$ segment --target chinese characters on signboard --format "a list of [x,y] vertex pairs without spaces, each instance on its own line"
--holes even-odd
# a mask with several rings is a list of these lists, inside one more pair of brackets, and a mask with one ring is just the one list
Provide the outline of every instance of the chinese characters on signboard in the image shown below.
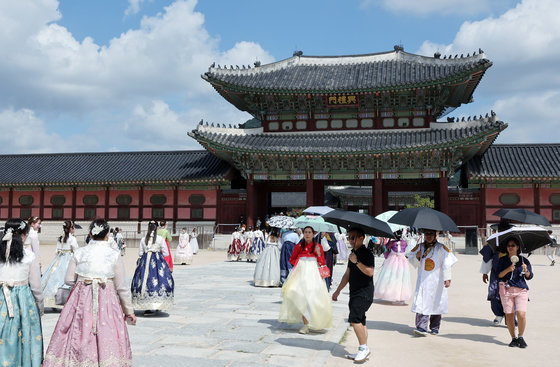
[[355,95],[338,95],[336,96],[328,96],[327,99],[327,104],[329,107],[344,106],[348,106],[357,105],[358,103],[358,97]]

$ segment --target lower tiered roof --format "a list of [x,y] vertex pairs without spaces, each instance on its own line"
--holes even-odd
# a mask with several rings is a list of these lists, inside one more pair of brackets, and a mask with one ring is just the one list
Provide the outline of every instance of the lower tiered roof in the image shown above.
[[475,182],[482,182],[506,180],[506,181],[534,179],[547,181],[560,181],[560,144],[513,144],[511,145],[494,145],[489,148],[483,156],[476,157],[469,161],[468,167],[471,181]]
[[217,184],[227,181],[226,176],[232,166],[206,151],[170,151],[136,152],[82,153],[2,155],[0,155],[0,186],[57,185],[118,184],[137,184],[148,183],[152,184],[185,183]]

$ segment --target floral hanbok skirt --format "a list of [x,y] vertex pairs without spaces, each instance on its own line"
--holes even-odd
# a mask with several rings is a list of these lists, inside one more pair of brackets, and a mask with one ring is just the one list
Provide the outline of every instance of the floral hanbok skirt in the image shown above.
[[176,250],[175,257],[175,263],[178,264],[187,264],[187,265],[192,263],[193,253],[192,248],[189,241],[184,241],[184,243],[179,243],[179,244]]
[[173,307],[174,289],[174,279],[161,252],[148,252],[143,254],[135,271],[131,285],[132,303],[134,310],[169,310]]
[[256,261],[258,259],[265,247],[264,239],[261,237],[257,237],[253,239],[251,247],[249,250],[248,259],[252,261]]
[[71,251],[66,251],[57,254],[52,262],[43,274],[41,279],[42,291],[43,289],[44,303],[45,307],[62,308],[62,305],[56,305],[55,300],[55,295],[60,287],[64,285],[64,281],[68,265],[73,255]]
[[399,253],[391,251],[387,258],[384,262],[375,285],[375,290],[374,294],[375,298],[393,302],[397,302],[400,301],[405,302],[409,300],[411,296],[411,289],[410,270],[408,261],[405,256],[404,252]]
[[[66,367],[77,366],[90,367],[105,366],[109,367],[132,366],[132,356],[128,332],[120,302],[113,283],[109,281],[104,285],[99,285],[98,292],[98,301],[94,303],[92,284],[87,284],[83,281],[78,281],[72,290],[68,299],[61,313],[55,328],[43,363],[43,367]],[[94,321],[94,306],[97,302],[97,322]],[[93,327],[94,323],[96,327],[95,332]]]
[[315,257],[301,257],[296,265],[290,273],[282,288],[282,304],[278,321],[290,323],[301,323],[304,315],[309,322],[309,328],[316,330],[330,328],[332,324],[332,305],[330,296],[325,285],[325,281],[321,278]]
[[13,307],[13,317],[9,317],[5,296],[1,286],[0,287],[0,360],[1,366],[28,367],[39,367],[43,360],[43,345],[41,324],[39,312],[34,298],[28,284],[20,286],[15,286],[10,288],[10,296]]
[[240,253],[241,251],[241,247],[242,245],[240,239],[234,239],[230,245],[228,249],[228,253],[227,254],[228,260],[232,261],[236,261],[239,260]]

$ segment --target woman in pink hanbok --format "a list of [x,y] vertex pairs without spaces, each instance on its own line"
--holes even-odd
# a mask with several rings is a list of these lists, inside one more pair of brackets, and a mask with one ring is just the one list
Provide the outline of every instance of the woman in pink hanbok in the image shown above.
[[193,250],[190,244],[190,238],[186,228],[184,227],[179,237],[179,242],[176,250],[175,257],[175,262],[178,264],[184,265],[184,264],[188,265],[192,263],[193,254]]
[[403,304],[410,299],[411,295],[410,271],[408,261],[405,256],[405,252],[407,247],[407,242],[401,238],[402,232],[395,232],[396,237],[400,240],[389,240],[386,245],[385,260],[381,269],[375,285],[375,289],[374,294],[375,298],[381,299],[387,301]]
[[115,367],[132,366],[132,357],[129,338],[125,320],[132,324],[137,322],[131,302],[130,288],[126,282],[124,267],[119,251],[111,248],[108,242],[109,225],[104,219],[96,219],[90,225],[90,234],[92,239],[87,245],[76,250],[70,262],[66,276],[66,284],[75,284],[61,313],[52,336],[43,364],[44,367],[85,366],[94,366]]

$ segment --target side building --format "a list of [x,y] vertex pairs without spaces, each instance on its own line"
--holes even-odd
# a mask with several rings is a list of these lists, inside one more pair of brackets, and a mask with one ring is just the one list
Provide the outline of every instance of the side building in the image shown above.
[[36,216],[47,222],[57,222],[56,235],[60,232],[60,224],[63,220],[72,219],[83,224],[95,218],[106,218],[114,226],[124,227],[128,231],[141,232],[141,223],[153,219],[164,219],[169,221],[169,228],[175,233],[178,227],[188,225],[190,231],[194,225],[213,226],[218,220],[223,195],[227,196],[236,172],[230,165],[205,151],[174,151],[158,152],[71,153],[53,154],[0,155],[0,217],[3,221],[11,217],[25,218]]

